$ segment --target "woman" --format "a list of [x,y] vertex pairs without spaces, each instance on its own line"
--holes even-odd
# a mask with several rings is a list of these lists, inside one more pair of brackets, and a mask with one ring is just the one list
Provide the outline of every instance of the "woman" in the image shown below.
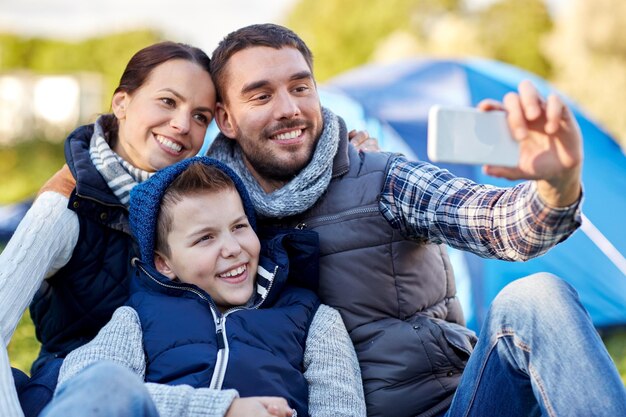
[[[149,177],[151,173],[196,154],[201,148],[207,127],[213,117],[216,95],[209,71],[209,57],[198,48],[171,42],[163,42],[142,49],[131,58],[112,97],[112,113],[99,117],[95,124],[80,127],[69,136],[65,145],[66,165],[45,185],[0,257],[0,321],[2,341],[7,344],[24,310],[32,300],[31,313],[42,348],[33,366],[30,380],[19,371],[13,370],[25,415],[37,415],[50,398],[54,389],[60,364],[67,353],[92,339],[127,297],[130,273],[130,259],[136,255],[128,226],[127,209],[130,188]],[[5,348],[0,350],[0,415],[19,415]]]

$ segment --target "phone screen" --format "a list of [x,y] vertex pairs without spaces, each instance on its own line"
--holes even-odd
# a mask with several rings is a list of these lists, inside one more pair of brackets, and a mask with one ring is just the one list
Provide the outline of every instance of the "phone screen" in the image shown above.
[[435,162],[444,162],[470,164],[485,164],[505,166],[517,166],[519,158],[519,145],[510,133],[506,119],[506,114],[501,111],[493,111],[487,112],[472,108],[441,107],[438,106],[431,108],[429,115],[428,136],[428,157]]

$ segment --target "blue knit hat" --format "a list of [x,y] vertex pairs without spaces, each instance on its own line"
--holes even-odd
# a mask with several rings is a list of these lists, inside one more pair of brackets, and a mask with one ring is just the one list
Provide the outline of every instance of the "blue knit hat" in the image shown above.
[[198,163],[216,167],[229,176],[233,181],[242,200],[244,210],[252,227],[256,232],[256,217],[254,207],[247,191],[242,181],[232,169],[217,160],[207,157],[193,157],[174,164],[158,171],[147,180],[133,188],[130,194],[129,219],[131,231],[136,238],[139,246],[141,259],[149,265],[154,266],[155,237],[158,217],[162,199],[168,186],[191,165]]

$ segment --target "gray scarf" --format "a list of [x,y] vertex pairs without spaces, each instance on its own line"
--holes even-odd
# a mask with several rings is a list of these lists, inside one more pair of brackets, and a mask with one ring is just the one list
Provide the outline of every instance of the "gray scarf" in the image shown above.
[[340,134],[340,119],[329,110],[322,108],[324,128],[316,147],[311,162],[290,181],[281,188],[267,195],[257,181],[245,166],[241,149],[234,140],[229,139],[220,133],[216,138],[207,152],[207,156],[215,158],[225,163],[235,170],[243,180],[251,197],[258,214],[263,217],[282,217],[294,215],[306,211],[318,200],[327,188],[331,180],[333,160],[337,152]]
[[95,167],[105,180],[110,189],[116,196],[122,204],[128,208],[131,189],[139,183],[144,181],[150,177],[152,173],[144,171],[135,167],[121,157],[111,149],[105,138],[105,134],[102,125],[102,117],[112,117],[109,115],[103,115],[98,118],[94,125],[94,132],[91,139],[89,152],[91,160]]

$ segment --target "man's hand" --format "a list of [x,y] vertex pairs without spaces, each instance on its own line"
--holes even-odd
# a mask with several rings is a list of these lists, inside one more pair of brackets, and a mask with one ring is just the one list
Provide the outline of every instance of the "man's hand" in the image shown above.
[[362,131],[351,130],[348,135],[350,142],[357,150],[362,151],[375,152],[379,152],[380,150],[377,139],[373,138],[370,138],[368,132]]
[[287,401],[281,397],[248,397],[244,398],[238,398],[233,401],[225,416],[226,417],[248,417],[252,416],[259,417],[292,417],[294,414],[294,410],[289,407]]
[[538,192],[546,204],[556,207],[568,206],[579,198],[581,191],[581,175],[583,154],[581,133],[574,117],[558,96],[550,95],[544,103],[531,81],[523,81],[519,86],[519,93],[508,93],[504,98],[503,104],[490,100],[484,100],[477,106],[482,110],[503,110],[507,112],[508,125],[514,137],[520,144],[520,158],[518,166],[513,168],[487,165],[483,167],[486,174],[513,180],[520,179],[528,179],[537,180]]

